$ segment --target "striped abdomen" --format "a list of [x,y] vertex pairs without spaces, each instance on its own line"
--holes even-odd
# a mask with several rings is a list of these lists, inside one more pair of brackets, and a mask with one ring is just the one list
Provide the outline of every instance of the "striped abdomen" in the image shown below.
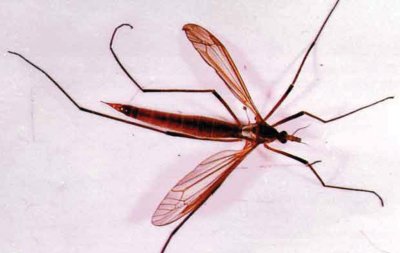
[[163,112],[154,110],[127,105],[108,103],[108,105],[130,117],[143,122],[165,129],[176,132],[182,133],[201,138],[240,138],[241,127],[231,123],[209,117],[190,115],[182,115],[180,114]]

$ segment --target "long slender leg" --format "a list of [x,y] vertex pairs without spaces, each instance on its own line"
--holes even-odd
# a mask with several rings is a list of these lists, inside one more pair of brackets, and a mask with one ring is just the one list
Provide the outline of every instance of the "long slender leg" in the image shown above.
[[370,107],[387,100],[392,98],[393,100],[394,96],[390,96],[385,98],[367,105],[354,110],[349,112],[327,120],[325,120],[317,116],[306,111],[301,111],[297,113],[283,119],[271,125],[273,127],[275,127],[284,123],[305,115],[306,115],[319,121],[323,123],[328,123],[345,117],[362,110]]
[[233,141],[237,141],[237,139],[230,139],[226,140],[220,139],[204,138],[200,138],[185,134],[177,132],[170,131],[166,131],[146,125],[126,120],[105,114],[80,106],[61,86],[58,82],[45,71],[41,68],[26,58],[22,55],[16,52],[8,51],[11,54],[15,55],[19,57],[44,74],[62,93],[73,103],[75,107],[84,112],[96,115],[102,117],[118,121],[136,126],[154,131],[168,135],[173,136],[189,138],[206,140],[221,141],[228,142]]
[[293,159],[307,166],[313,173],[317,178],[323,187],[338,189],[343,190],[348,190],[353,191],[364,192],[373,194],[377,197],[378,197],[380,201],[382,206],[384,206],[384,203],[382,198],[379,194],[374,191],[356,188],[353,188],[338,186],[326,184],[316,171],[312,165],[315,163],[310,163],[306,160],[291,154],[284,151],[273,148],[267,145],[264,145],[266,148],[272,151],[283,155]]
[[112,54],[114,58],[120,67],[126,75],[142,92],[147,93],[145,92],[151,93],[162,92],[169,93],[173,92],[190,93],[210,93],[215,96],[222,105],[226,108],[229,113],[233,118],[238,125],[240,126],[242,125],[239,119],[238,118],[226,102],[219,94],[215,89],[203,89],[199,90],[193,89],[147,89],[142,87],[130,74],[123,65],[119,59],[113,48],[113,42],[116,34],[119,29],[125,26],[130,27],[128,28],[133,29],[133,26],[129,24],[122,24],[115,28],[110,41],[109,47]]
[[276,110],[282,103],[286,98],[292,90],[298,78],[305,63],[305,62],[316,43],[326,24],[335,9],[338,4],[340,0],[337,0],[324,21],[318,32],[305,54],[295,75],[291,83],[285,92],[279,100],[274,106],[268,114],[264,117],[264,121],[268,119]]

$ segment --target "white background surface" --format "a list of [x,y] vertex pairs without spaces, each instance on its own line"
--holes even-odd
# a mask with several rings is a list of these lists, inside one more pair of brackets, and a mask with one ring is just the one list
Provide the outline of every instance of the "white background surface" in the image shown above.
[[[80,112],[40,73],[16,57],[6,53],[8,49],[20,52],[49,72],[83,106],[114,115],[119,115],[98,101],[122,102],[161,109],[229,118],[226,112],[210,95],[142,95],[128,80],[111,57],[108,44],[113,28],[126,21],[134,25],[134,30],[122,29],[117,37],[115,47],[126,66],[142,85],[149,88],[217,88],[245,122],[246,118],[240,106],[211,69],[205,64],[180,30],[185,23],[197,23],[209,29],[222,41],[231,53],[260,111],[265,114],[290,83],[301,57],[331,6],[333,1],[191,1],[71,1],[60,3],[49,1],[10,1],[0,2],[1,43],[0,80],[0,153],[0,252],[56,253],[77,252],[93,253],[157,252],[174,226],[156,227],[151,225],[150,218],[157,205],[172,186],[207,156],[224,149],[240,148],[242,144],[222,144],[169,137]],[[327,125],[304,118],[284,126],[290,131],[311,124],[299,134],[309,146],[292,143],[279,147],[310,160],[324,160],[315,166],[327,183],[378,190],[386,202],[386,208],[380,208],[377,198],[368,194],[323,189],[308,170],[296,162],[259,148],[244,161],[215,195],[198,211],[173,240],[168,252],[243,252],[399,252],[400,214],[399,99],[395,99],[343,120]],[[382,1],[347,0],[340,3],[305,67],[296,88],[274,118],[278,119],[304,109],[326,118],[333,116],[389,95],[399,96],[400,43],[400,3],[394,0]]]

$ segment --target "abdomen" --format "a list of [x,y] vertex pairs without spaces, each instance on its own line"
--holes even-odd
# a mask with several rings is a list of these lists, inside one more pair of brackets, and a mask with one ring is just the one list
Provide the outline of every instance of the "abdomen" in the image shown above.
[[230,139],[235,138],[240,138],[241,127],[235,124],[212,118],[208,117],[193,115],[184,115],[159,111],[127,105],[115,104],[107,103],[108,105],[130,117],[135,119],[163,129],[186,134],[196,137],[203,138]]

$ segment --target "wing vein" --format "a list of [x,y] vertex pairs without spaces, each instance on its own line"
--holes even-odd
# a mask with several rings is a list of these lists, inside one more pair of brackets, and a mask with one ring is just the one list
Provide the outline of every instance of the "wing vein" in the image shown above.
[[201,206],[204,202],[223,182],[229,175],[245,157],[249,153],[253,150],[256,144],[251,142],[246,142],[246,144],[242,150],[228,150],[217,153],[209,157],[199,164],[194,170],[190,172],[173,187],[160,204],[153,215],[152,223],[159,226],[166,225],[173,222],[187,214],[196,210]]

